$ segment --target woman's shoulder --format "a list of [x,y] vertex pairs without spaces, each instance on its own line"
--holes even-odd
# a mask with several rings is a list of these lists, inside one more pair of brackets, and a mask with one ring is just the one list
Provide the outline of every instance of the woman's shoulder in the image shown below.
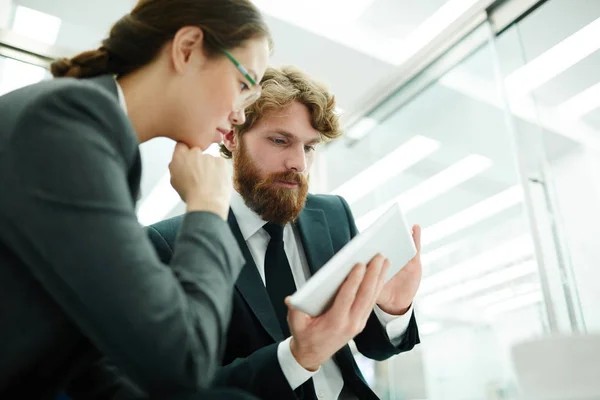
[[50,118],[59,124],[72,125],[75,132],[93,131],[101,135],[127,153],[133,152],[137,147],[138,142],[132,126],[124,111],[120,105],[115,82],[111,76],[103,76],[98,78],[86,79],[58,78],[42,82],[25,89],[21,95],[23,110],[22,120],[26,120],[30,123],[47,123]]
[[45,81],[31,87],[30,97],[32,105],[42,106],[49,105],[79,105],[78,108],[64,110],[75,112],[88,109],[92,110],[97,109],[105,113],[120,115],[122,120],[128,119],[120,106],[116,86],[116,81],[110,76],[103,76],[98,78],[86,79],[60,78]]

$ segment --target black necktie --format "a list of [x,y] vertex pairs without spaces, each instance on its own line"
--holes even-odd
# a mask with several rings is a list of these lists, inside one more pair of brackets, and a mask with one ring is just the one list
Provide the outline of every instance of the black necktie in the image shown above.
[[284,250],[283,233],[284,226],[272,223],[268,223],[263,227],[270,236],[270,240],[266,251],[265,260],[265,274],[266,288],[279,321],[284,336],[288,337],[290,333],[287,321],[287,307],[284,302],[285,298],[294,293],[296,289],[290,265]]

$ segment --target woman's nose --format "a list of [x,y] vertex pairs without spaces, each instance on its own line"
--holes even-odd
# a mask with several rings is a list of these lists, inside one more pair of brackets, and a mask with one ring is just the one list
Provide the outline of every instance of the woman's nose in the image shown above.
[[242,109],[243,110],[233,111],[230,117],[230,122],[235,125],[241,125],[245,123],[246,119],[244,110]]

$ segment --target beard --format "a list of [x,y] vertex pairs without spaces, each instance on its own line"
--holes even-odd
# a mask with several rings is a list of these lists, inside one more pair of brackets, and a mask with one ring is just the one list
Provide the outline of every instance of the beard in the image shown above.
[[[239,192],[248,207],[258,214],[265,221],[284,225],[295,220],[304,207],[308,192],[308,178],[299,172],[289,171],[269,174],[265,179],[261,177],[259,169],[246,150],[241,139],[239,149],[234,156],[234,181]],[[276,181],[294,182],[298,185],[293,188],[279,186]]]

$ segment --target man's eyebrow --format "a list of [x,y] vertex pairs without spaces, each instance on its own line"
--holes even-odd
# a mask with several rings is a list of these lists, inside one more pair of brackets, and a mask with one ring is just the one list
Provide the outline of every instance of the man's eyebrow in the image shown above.
[[[270,132],[272,133],[281,135],[291,140],[295,141],[299,140],[297,136],[294,134],[290,132],[283,129],[274,129]],[[322,139],[320,136],[308,142],[308,144],[318,144],[324,141]]]

